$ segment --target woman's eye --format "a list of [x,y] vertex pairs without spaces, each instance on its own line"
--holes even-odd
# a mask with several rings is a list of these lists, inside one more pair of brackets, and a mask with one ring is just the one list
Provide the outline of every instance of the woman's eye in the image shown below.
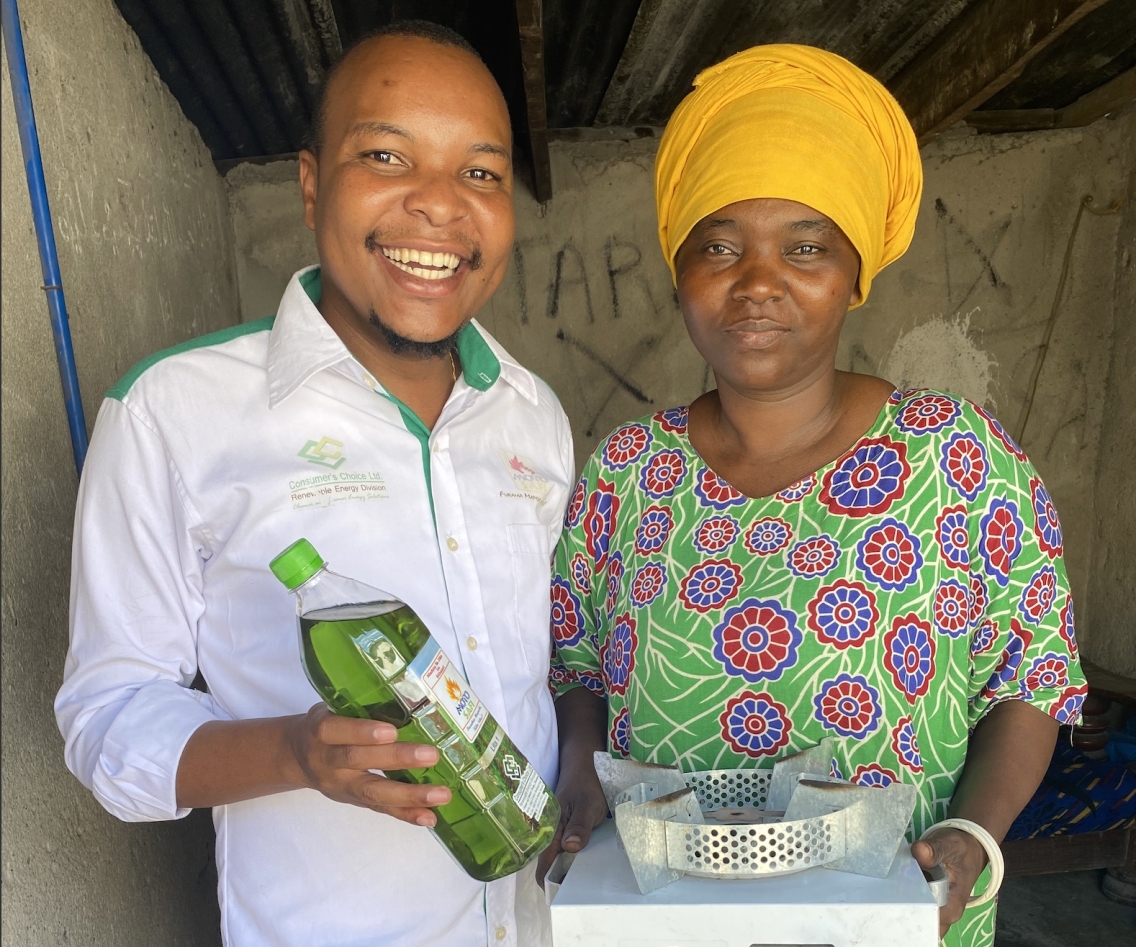
[[373,159],[381,163],[393,163],[394,157],[392,153],[384,151],[374,151],[368,153]]
[[707,248],[710,255],[724,255],[731,252],[729,248],[721,244],[712,244]]
[[819,246],[806,244],[796,248],[795,252],[801,255],[815,255],[823,250]]

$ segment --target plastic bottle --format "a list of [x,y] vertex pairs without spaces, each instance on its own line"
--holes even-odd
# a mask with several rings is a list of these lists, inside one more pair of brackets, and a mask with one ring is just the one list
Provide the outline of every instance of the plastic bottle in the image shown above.
[[432,831],[469,875],[484,882],[514,873],[550,844],[561,814],[555,797],[475,694],[412,609],[391,595],[332,572],[308,540],[301,539],[271,561],[272,572],[297,597],[302,659],[308,679],[332,711],[340,715],[386,721],[398,729],[398,740],[437,746],[440,761],[432,767],[384,772],[388,778],[407,783],[447,786],[453,794],[450,803],[435,807],[438,820]]

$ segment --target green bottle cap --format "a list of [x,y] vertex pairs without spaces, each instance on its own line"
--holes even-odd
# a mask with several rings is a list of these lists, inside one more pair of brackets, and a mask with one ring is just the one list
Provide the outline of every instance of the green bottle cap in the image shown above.
[[301,538],[282,552],[271,561],[270,568],[276,578],[280,581],[291,591],[300,586],[327,564],[308,540]]

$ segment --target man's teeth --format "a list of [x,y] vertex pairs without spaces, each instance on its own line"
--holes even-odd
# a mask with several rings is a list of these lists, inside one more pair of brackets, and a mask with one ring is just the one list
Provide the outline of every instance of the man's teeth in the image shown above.
[[[460,258],[455,254],[444,252],[435,252],[406,248],[395,248],[381,247],[382,253],[396,266],[404,271],[423,279],[432,280],[448,278],[454,274],[460,263]],[[411,264],[421,264],[416,266]]]

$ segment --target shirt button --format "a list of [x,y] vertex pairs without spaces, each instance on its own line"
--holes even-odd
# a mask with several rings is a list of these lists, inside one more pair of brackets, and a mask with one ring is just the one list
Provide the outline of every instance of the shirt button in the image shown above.
[[466,643],[469,650],[474,651],[477,649],[477,641],[475,637],[471,635],[467,639]]
[[495,931],[495,938],[499,941],[504,940],[507,934],[506,928],[503,926],[498,926]]
[[457,551],[459,547],[458,541],[453,537],[449,537],[446,541],[446,545],[450,551]]

